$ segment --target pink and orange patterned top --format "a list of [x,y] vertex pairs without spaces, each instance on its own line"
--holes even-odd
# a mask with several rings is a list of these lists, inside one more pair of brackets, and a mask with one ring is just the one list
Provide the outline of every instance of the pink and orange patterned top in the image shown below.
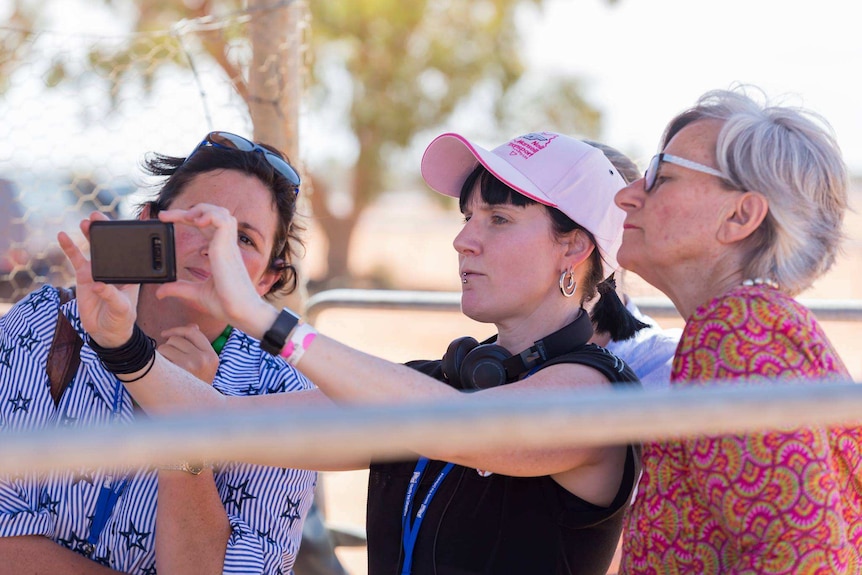
[[[644,445],[643,478],[626,522],[620,574],[676,574],[758,573],[763,574],[859,574],[862,570],[862,427],[841,428],[803,428],[735,436],[702,436]],[[791,298],[768,286],[739,287],[697,309],[687,322],[674,361],[671,386],[695,386],[716,379],[756,381],[775,377],[849,378],[849,374],[811,313]]]

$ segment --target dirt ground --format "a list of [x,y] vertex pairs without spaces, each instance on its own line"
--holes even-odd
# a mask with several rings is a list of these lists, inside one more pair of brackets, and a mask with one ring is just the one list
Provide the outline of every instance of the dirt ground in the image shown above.
[[[391,195],[367,215],[358,231],[351,256],[351,264],[357,273],[383,273],[400,289],[459,291],[456,257],[451,243],[461,226],[460,214],[446,211],[420,194]],[[463,335],[471,335],[480,339],[493,332],[492,328],[471,321],[456,313],[334,310],[322,312],[316,321],[319,329],[363,350],[397,361],[439,357],[451,340]],[[857,182],[851,200],[855,212],[848,215],[845,228],[849,237],[843,254],[832,271],[801,297],[808,298],[862,299],[862,259],[862,186]],[[365,514],[367,471],[324,473],[327,520],[333,523],[357,526],[364,525]],[[862,382],[862,354],[857,353],[862,340],[862,324],[847,322],[823,322],[825,330],[856,380]],[[365,548],[339,548],[338,554],[352,575],[367,575]],[[307,270],[313,275],[321,269],[323,240],[312,225]],[[635,276],[626,279],[628,292],[636,297],[662,295]],[[678,317],[660,319],[662,327],[682,326],[682,320]]]

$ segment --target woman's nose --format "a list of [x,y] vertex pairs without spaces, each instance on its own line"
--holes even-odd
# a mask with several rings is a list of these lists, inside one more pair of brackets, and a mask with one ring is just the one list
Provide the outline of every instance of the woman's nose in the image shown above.
[[637,208],[642,204],[644,184],[644,179],[641,178],[631,183],[617,192],[615,196],[615,202],[617,206],[626,211]]
[[477,252],[478,244],[469,221],[468,220],[453,241],[453,248],[460,254]]

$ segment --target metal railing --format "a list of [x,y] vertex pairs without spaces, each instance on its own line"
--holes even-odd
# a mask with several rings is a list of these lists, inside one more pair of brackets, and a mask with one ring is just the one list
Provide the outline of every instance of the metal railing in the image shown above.
[[[443,311],[456,312],[460,310],[460,292],[396,290],[334,289],[320,292],[310,297],[307,303],[307,314],[311,322],[321,313],[332,308],[357,309],[407,309],[427,311]],[[813,312],[820,321],[847,321],[858,322],[862,321],[862,300],[842,299],[818,299],[800,298],[799,301]],[[679,314],[667,298],[657,297],[634,297],[633,300],[642,312],[655,318],[678,318]],[[11,308],[11,303],[0,303],[0,317]]]
[[[320,292],[310,297],[307,303],[307,315],[312,322],[322,312],[332,308],[355,309],[406,309],[428,311],[447,311],[456,312],[460,310],[460,292],[449,292],[394,290],[334,289]],[[800,298],[799,302],[812,311],[820,321],[862,321],[862,300],[838,299],[814,299]],[[657,318],[680,318],[679,314],[669,299],[662,297],[634,297],[633,301],[644,314]]]

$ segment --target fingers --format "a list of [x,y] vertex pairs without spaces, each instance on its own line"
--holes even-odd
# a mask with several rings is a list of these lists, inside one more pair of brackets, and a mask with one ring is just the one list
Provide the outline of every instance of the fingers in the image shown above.
[[203,203],[186,210],[178,209],[172,209],[164,210],[159,213],[159,219],[166,222],[181,223],[191,225],[203,229],[209,227],[217,229],[235,227],[237,222],[226,208]]
[[175,327],[163,331],[161,335],[166,341],[166,343],[171,343],[179,349],[188,352],[199,350],[208,351],[211,347],[210,342],[201,331],[197,325],[193,324],[188,325]]
[[90,262],[70,236],[64,232],[59,232],[57,236],[58,242],[64,254],[72,266],[75,273],[75,277],[76,285],[80,288],[86,286],[92,286],[96,295],[101,295],[102,289],[95,289],[96,284],[103,287],[105,286],[99,282],[94,282],[92,278],[92,271],[90,266]]
[[[89,269],[89,261],[67,233],[61,231],[56,235],[61,248],[73,267],[76,271],[85,267]],[[110,219],[103,213],[93,211],[88,218],[84,219],[79,222],[79,227],[88,242],[90,238],[89,232],[92,221],[106,221]]]
[[241,258],[237,245],[237,222],[230,212],[225,208],[208,204],[199,204],[187,210],[174,209],[164,210],[158,214],[161,221],[190,225],[199,229],[203,235],[210,240],[210,248],[233,260]]
[[78,247],[66,233],[61,231],[57,235],[58,242],[63,252],[76,271],[80,268],[87,266],[89,262]]
[[199,204],[187,210],[167,210],[160,212],[159,217],[163,221],[185,224],[197,227],[208,240],[209,244],[208,255],[212,276],[204,282],[199,282],[192,285],[178,282],[161,286],[157,289],[157,298],[176,297],[184,300],[199,309],[207,310],[213,315],[232,323],[241,315],[246,302],[257,300],[259,296],[247,273],[237,241],[237,221],[227,209],[207,204]]
[[213,349],[210,343],[200,330],[197,325],[191,324],[168,329],[162,332],[162,336],[167,338],[165,342],[157,348],[159,352],[170,361],[186,370],[205,382],[212,382],[218,369],[219,361],[218,355]]
[[88,218],[83,220],[79,223],[79,227],[84,235],[88,242],[90,241],[90,236],[89,232],[91,223],[94,221],[108,221],[111,219],[103,213],[96,211],[91,212]]

